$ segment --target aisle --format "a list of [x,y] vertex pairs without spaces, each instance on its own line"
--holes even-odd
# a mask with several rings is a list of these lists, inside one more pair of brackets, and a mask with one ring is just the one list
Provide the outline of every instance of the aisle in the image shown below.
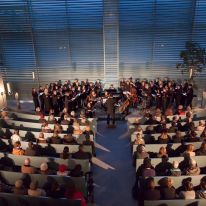
[[[128,138],[127,127],[126,121],[118,121],[116,129],[109,129],[105,127],[106,121],[98,121],[98,128],[97,143],[104,148],[100,149],[97,149],[97,158],[107,164],[102,164],[105,169],[98,166],[94,165],[94,170],[95,192],[94,191],[95,198],[95,202],[97,206],[124,206],[126,205],[131,206],[135,206],[138,204],[133,199],[131,195],[131,190],[133,183],[135,179],[135,170],[132,166],[132,162],[130,146]],[[110,151],[103,151],[108,150]]]

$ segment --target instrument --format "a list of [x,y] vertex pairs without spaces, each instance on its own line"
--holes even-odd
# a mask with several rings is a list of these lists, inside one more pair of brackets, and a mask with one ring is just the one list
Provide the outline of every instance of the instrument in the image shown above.
[[119,112],[122,113],[123,113],[130,104],[130,100],[128,99],[127,98],[119,108]]

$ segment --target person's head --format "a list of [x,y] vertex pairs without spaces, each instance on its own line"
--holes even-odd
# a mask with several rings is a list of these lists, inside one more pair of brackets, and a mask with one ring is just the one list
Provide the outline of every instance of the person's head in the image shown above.
[[39,139],[44,139],[44,134],[45,133],[41,132],[39,134]]
[[146,152],[145,146],[143,145],[138,145],[137,148],[137,152],[140,153]]
[[43,162],[45,163],[43,163],[40,165],[40,169],[42,172],[46,172],[48,170],[48,166],[47,163]]
[[186,151],[191,152],[193,152],[194,148],[194,145],[192,144],[188,144],[187,147]]
[[172,165],[174,169],[178,169],[179,165],[179,162],[175,160],[174,160]]
[[204,127],[205,125],[205,121],[204,120],[200,120],[199,122],[199,126]]
[[34,142],[30,141],[28,142],[28,146],[30,149],[33,148],[33,143]]
[[173,185],[173,181],[169,176],[168,178],[167,176],[166,180],[165,184],[166,182],[166,187],[171,188]]
[[202,142],[201,147],[199,147],[203,150],[206,150],[206,142]]
[[63,153],[69,153],[69,147],[67,146],[65,146],[63,150]]
[[16,180],[15,183],[15,188],[20,189],[23,187],[23,182],[20,178],[19,180]]
[[14,148],[20,148],[21,146],[21,145],[20,141],[18,141],[14,143]]
[[154,189],[155,189],[155,183],[154,178],[150,177],[148,179],[147,177],[145,184],[146,182],[146,188],[151,190]]
[[30,166],[30,158],[26,158],[24,161],[24,165],[26,166]]
[[36,181],[32,181],[30,184],[30,189],[32,190],[36,190],[38,187],[38,182]]
[[58,170],[59,172],[64,173],[67,169],[66,165],[62,164],[60,164]]
[[168,162],[169,158],[165,155],[162,156],[162,161],[163,163]]
[[68,115],[66,114],[64,114],[64,120],[68,120]]
[[75,112],[73,111],[71,111],[70,115],[72,116],[70,117],[75,117]]
[[151,168],[152,167],[151,160],[150,158],[145,158],[143,162],[145,168]]
[[79,151],[83,151],[83,145],[79,145]]
[[176,133],[176,137],[182,137],[182,135],[181,131],[177,130]]
[[40,107],[36,107],[35,111],[38,112],[42,111],[41,110]]
[[160,154],[167,154],[166,148],[162,146],[161,148],[160,146],[159,153]]
[[200,185],[201,189],[206,190],[206,176],[203,176],[200,181]]
[[192,185],[191,181],[186,181],[183,186],[184,186],[185,191],[192,191],[193,189],[193,183]]
[[178,110],[183,110],[183,105],[179,105],[178,108]]
[[138,133],[142,132],[142,129],[140,125],[139,127],[138,125],[137,130]]

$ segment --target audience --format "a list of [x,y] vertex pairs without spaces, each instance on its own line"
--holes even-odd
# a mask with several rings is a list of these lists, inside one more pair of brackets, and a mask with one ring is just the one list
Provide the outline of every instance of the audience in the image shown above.
[[31,163],[30,158],[26,158],[24,161],[24,164],[25,165],[21,166],[21,172],[23,173],[30,174],[34,174],[36,171],[36,169],[32,166],[29,164]]
[[13,193],[16,195],[27,195],[27,191],[23,184],[23,182],[20,178],[18,181],[17,179],[13,188]]
[[192,183],[190,181],[186,181],[183,186],[183,190],[181,192],[180,190],[179,197],[182,199],[195,199],[196,195],[194,190],[193,187]]
[[32,181],[30,184],[30,188],[28,190],[28,195],[31,196],[35,197],[46,196],[46,193],[43,189],[39,188],[38,187],[38,182],[36,181]]

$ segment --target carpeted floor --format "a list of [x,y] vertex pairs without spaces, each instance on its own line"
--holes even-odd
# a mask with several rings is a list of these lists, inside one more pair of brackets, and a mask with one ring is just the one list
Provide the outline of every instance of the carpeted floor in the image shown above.
[[133,168],[132,163],[131,146],[130,148],[129,137],[127,131],[127,125],[126,121],[118,121],[116,129],[110,129],[106,128],[106,121],[98,121],[98,125],[97,146],[97,157],[96,164],[94,164],[94,171],[95,193],[94,191],[95,199],[95,203],[99,206],[124,206],[126,205],[131,206],[135,206],[137,205],[136,201],[132,199],[131,193],[131,189],[133,185],[135,178],[135,168]]

